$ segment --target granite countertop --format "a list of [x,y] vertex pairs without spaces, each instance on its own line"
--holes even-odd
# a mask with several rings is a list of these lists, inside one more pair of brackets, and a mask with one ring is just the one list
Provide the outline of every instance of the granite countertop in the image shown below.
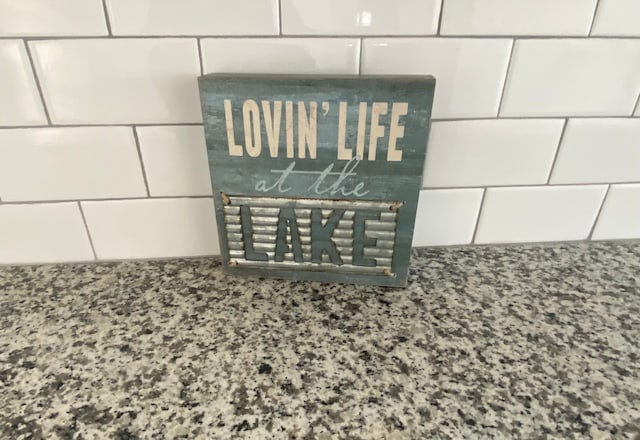
[[274,438],[283,439],[640,438],[640,243],[607,243],[445,248],[414,250],[409,287],[399,289],[273,280],[234,278],[225,274],[215,259],[199,259],[0,268],[0,439]]

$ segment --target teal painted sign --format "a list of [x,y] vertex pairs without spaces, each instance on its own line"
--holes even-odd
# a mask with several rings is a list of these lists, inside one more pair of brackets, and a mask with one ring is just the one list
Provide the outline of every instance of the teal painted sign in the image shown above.
[[213,74],[199,78],[205,134],[224,267],[233,273],[288,278],[398,286],[406,284],[415,217],[425,158],[435,83],[433,77],[369,77],[347,78],[334,77],[225,75]]

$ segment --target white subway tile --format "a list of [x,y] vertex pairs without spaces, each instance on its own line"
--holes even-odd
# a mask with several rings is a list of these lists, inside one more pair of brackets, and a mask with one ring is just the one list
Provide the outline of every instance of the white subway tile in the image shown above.
[[466,244],[471,243],[481,201],[483,189],[447,189],[445,190],[421,190],[418,206],[413,241],[413,246],[447,245]]
[[0,205],[0,264],[46,263],[94,260],[88,238],[77,203],[57,203],[55,204],[6,204]]
[[542,184],[546,183],[562,130],[563,120],[516,120],[499,119],[493,120],[449,121],[433,122],[431,130],[427,154],[424,183],[428,187],[451,186],[474,186]]
[[591,35],[600,36],[640,36],[640,2],[637,0],[600,0]]
[[587,35],[591,22],[596,4],[596,0],[481,0],[445,0],[442,17],[441,34],[446,35],[552,35],[556,36],[571,35]]
[[195,39],[164,39],[101,39],[34,41],[29,43],[34,55],[34,61],[43,89],[44,96],[53,122],[63,124],[176,123],[185,122],[201,122],[201,115],[196,77],[200,74],[197,45]]
[[138,127],[137,129],[141,152],[151,196],[180,196],[211,195],[212,191],[203,128],[202,126],[159,126],[155,127]]
[[516,41],[509,76],[506,83],[501,116],[628,116],[632,112],[640,85],[640,40],[620,39],[533,39]]
[[306,35],[381,35],[432,35],[437,33],[438,22],[440,10],[440,0],[398,0],[391,2],[384,0],[371,0],[364,2],[357,0],[282,0],[282,26],[283,34]]
[[216,223],[213,201],[211,198],[181,198],[179,199],[147,199],[111,201],[82,202],[82,206],[98,259],[155,258],[212,255],[219,253]]
[[592,239],[596,240],[613,239],[625,239],[640,238],[640,184],[632,184],[628,185],[612,185],[608,193],[604,203],[597,223],[594,230]]
[[34,125],[47,123],[45,115],[24,44],[21,40],[5,40],[0,42],[0,70],[1,74],[0,87],[0,126],[19,125]]
[[507,39],[406,38],[365,39],[363,49],[363,74],[432,74],[436,79],[436,85],[433,117],[439,118],[489,117],[497,115],[501,92],[506,72],[512,41]]
[[549,186],[502,188],[488,188],[485,196],[476,237],[476,243],[526,242],[547,241],[582,240],[588,237],[606,190],[606,185],[596,185],[594,186]]
[[640,181],[640,120],[635,118],[621,119],[572,119],[568,123],[553,171],[550,183],[599,183]]
[[251,39],[205,39],[201,40],[204,73],[273,73],[292,74],[296,73],[321,74],[356,74],[358,70],[358,51],[359,41],[355,39],[344,39],[334,38],[320,39],[298,38],[253,38]]
[[5,201],[59,200],[143,196],[147,195],[131,127],[93,127],[59,128],[48,127],[46,128],[14,129],[0,130],[0,193]]
[[231,1],[225,0],[107,0],[106,2],[111,22],[113,35],[259,35],[278,34],[278,0],[235,0]]
[[108,35],[102,1],[97,0],[0,0],[0,36],[85,36]]

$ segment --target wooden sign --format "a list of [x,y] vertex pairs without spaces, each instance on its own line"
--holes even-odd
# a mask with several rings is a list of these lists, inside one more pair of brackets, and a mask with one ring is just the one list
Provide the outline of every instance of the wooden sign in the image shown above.
[[345,78],[333,77],[224,75],[212,74],[199,78],[206,140],[224,266],[232,273],[300,279],[398,286],[406,284],[414,224],[428,137],[435,81],[432,77],[374,77]]

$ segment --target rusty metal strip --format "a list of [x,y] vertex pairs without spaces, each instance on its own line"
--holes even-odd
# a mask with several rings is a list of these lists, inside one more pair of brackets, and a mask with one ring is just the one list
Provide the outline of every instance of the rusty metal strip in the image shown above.
[[395,202],[366,201],[356,200],[329,200],[307,199],[288,199],[284,202],[282,198],[229,196],[231,204],[236,206],[241,205],[268,207],[275,207],[280,208],[286,206],[292,206],[296,208],[321,208],[329,210],[340,209],[365,209],[385,211],[391,211]]
[[277,262],[273,261],[264,262],[247,260],[240,258],[234,258],[230,262],[232,266],[266,268],[278,269],[316,271],[329,271],[345,273],[364,274],[383,274],[387,275],[391,272],[389,267],[372,267],[356,266],[349,264],[337,265],[330,263],[301,263],[290,261]]

